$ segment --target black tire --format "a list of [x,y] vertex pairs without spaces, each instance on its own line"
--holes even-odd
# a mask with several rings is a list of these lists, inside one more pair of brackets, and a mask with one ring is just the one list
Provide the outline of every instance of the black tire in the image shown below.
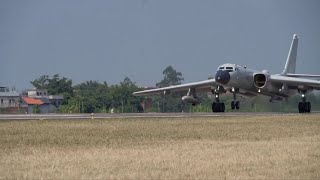
[[143,113],[144,112],[144,108],[140,105],[138,105],[137,108],[137,112],[139,113]]
[[223,103],[212,103],[212,112],[225,112],[225,104]]
[[220,109],[221,111],[219,112],[225,112],[225,104],[224,103],[220,103],[221,105],[220,104]]
[[304,113],[305,111],[305,103],[301,102],[300,101],[298,107],[299,113]]
[[235,108],[235,102],[233,100],[231,103],[231,109],[234,110]]
[[221,112],[220,107],[222,106],[220,104],[222,103],[216,103],[214,110],[215,109],[214,113],[215,112]]
[[216,103],[214,101],[212,104],[212,112],[216,112]]
[[311,111],[311,103],[310,102],[306,102],[305,105],[305,112],[310,113]]
[[240,108],[240,102],[238,101],[236,101],[235,106],[238,111]]

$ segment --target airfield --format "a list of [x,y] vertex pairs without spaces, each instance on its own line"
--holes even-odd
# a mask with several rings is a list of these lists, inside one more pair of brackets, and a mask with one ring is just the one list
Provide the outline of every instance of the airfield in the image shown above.
[[[86,113],[80,114],[0,114],[0,120],[33,120],[37,119],[46,120],[53,120],[74,119],[102,119],[127,118],[125,119],[132,118],[172,118],[205,117],[237,117],[260,116],[303,116],[303,114],[293,113],[269,112],[229,112],[225,113],[104,113],[90,114]],[[314,112],[311,114],[320,116],[320,112]]]
[[90,114],[59,114],[37,115],[0,115],[0,142],[1,146],[0,157],[0,179],[134,179],[320,179],[320,113],[306,114],[290,113],[284,114],[278,113],[143,113],[141,114],[95,114],[93,120]]

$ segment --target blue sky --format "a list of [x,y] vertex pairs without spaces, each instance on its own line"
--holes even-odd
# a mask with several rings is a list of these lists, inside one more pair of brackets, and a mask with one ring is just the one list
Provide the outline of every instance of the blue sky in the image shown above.
[[75,84],[88,80],[106,81],[111,84],[119,83],[127,76],[141,86],[153,86],[163,78],[162,72],[168,65],[172,65],[176,70],[182,72],[186,82],[202,80],[214,74],[219,65],[228,62],[247,66],[251,68],[261,70],[266,69],[273,73],[280,73],[284,66],[293,34],[297,33],[300,37],[298,50],[297,73],[307,73],[320,74],[320,25],[319,21],[320,13],[320,1],[315,0],[217,0],[81,0],[0,0],[0,49],[1,71],[0,85],[13,86],[20,90],[32,87],[29,81],[46,74],[51,75],[57,74],[72,79]]

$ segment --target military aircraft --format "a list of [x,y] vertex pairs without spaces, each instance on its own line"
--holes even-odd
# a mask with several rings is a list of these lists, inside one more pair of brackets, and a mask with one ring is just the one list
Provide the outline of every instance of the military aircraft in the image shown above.
[[302,74],[295,74],[296,66],[296,60],[299,35],[294,34],[284,69],[281,74],[271,74],[266,70],[260,71],[248,69],[246,66],[243,67],[239,65],[227,63],[219,66],[213,79],[211,79],[185,84],[177,85],[134,92],[133,95],[138,96],[144,96],[154,94],[168,94],[174,92],[186,92],[186,95],[182,97],[182,101],[196,105],[200,103],[200,100],[197,95],[197,92],[210,91],[215,95],[215,100],[212,104],[212,112],[225,112],[225,104],[221,102],[219,96],[224,93],[229,92],[233,94],[233,100],[231,103],[231,109],[240,109],[240,103],[237,99],[238,94],[248,97],[253,97],[258,95],[262,95],[270,97],[270,102],[285,100],[298,93],[301,95],[301,102],[299,102],[298,107],[299,113],[307,113],[311,112],[311,104],[306,99],[306,94],[314,90],[320,90],[320,75]]

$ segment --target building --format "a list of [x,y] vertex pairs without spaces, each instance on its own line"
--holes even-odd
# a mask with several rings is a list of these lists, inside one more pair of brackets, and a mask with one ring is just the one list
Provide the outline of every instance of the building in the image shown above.
[[56,112],[57,108],[62,105],[64,98],[62,95],[49,95],[47,90],[45,89],[31,89],[33,90],[28,90],[23,93],[22,98],[22,104],[21,106],[25,108],[27,113],[52,113]]
[[45,99],[49,100],[51,104],[55,105],[56,107],[60,107],[58,106],[62,105],[64,99],[63,95],[50,95],[48,94],[48,90],[44,89],[34,89],[32,90],[27,90],[25,94],[29,97],[33,98],[40,99],[44,100]]
[[55,112],[56,108],[55,105],[51,104],[51,103],[48,99],[44,98],[43,99],[39,99],[28,97],[22,97],[22,102],[21,106],[24,107],[26,107],[26,111],[28,114],[33,113],[48,113]]
[[12,90],[11,92],[8,87],[0,87],[0,112],[8,113],[12,113],[17,112],[19,111],[20,103],[20,96],[18,92]]
[[28,97],[40,97],[47,96],[48,94],[47,90],[46,89],[40,90],[42,89],[36,89],[32,90],[27,90],[27,91],[26,93]]

